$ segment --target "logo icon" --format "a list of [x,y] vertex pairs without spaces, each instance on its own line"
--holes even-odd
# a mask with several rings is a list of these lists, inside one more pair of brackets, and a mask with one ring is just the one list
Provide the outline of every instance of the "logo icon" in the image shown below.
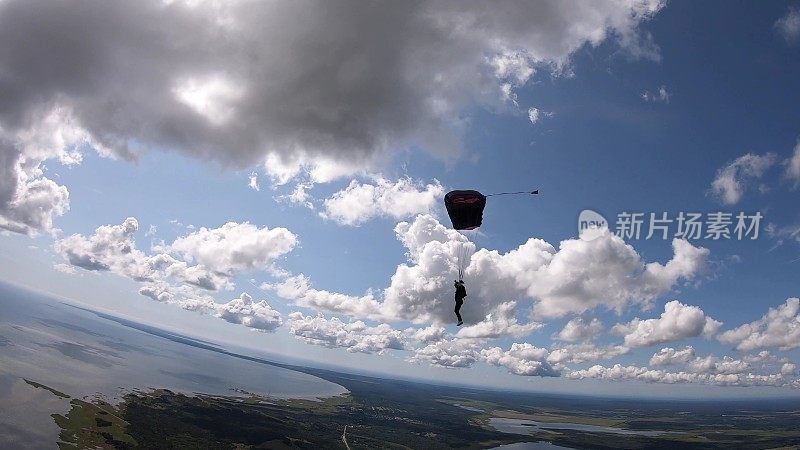
[[600,214],[592,210],[588,209],[581,211],[578,220],[578,231],[580,239],[587,241],[591,241],[599,237],[608,232],[609,229],[607,220]]

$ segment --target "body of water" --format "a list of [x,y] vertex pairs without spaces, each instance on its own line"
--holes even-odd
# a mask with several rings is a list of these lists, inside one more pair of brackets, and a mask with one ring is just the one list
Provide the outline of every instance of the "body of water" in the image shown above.
[[626,435],[648,436],[649,437],[662,435],[668,432],[655,430],[634,430],[612,427],[573,423],[551,422],[543,422],[530,420],[507,418],[502,418],[492,417],[489,422],[492,427],[501,432],[514,434],[531,435],[541,431],[554,430],[569,430]]
[[53,447],[59,431],[50,418],[51,413],[65,413],[69,408],[68,400],[60,399],[51,393],[28,385],[23,379],[33,380],[77,398],[100,396],[111,402],[117,401],[127,392],[160,388],[190,394],[235,395],[242,391],[267,397],[314,399],[344,394],[348,391],[339,385],[308,374],[230,355],[215,344],[148,327],[75,307],[36,293],[0,283],[0,426],[0,448],[32,448]]
[[560,446],[543,441],[538,442],[523,442],[510,444],[494,447],[489,450],[563,450],[574,450],[569,447]]

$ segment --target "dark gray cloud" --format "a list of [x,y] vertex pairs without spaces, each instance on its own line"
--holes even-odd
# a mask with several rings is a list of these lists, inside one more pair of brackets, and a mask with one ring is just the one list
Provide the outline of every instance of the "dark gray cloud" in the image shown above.
[[[89,145],[105,156],[133,159],[138,152],[150,149],[176,151],[236,168],[266,162],[266,171],[283,182],[306,169],[315,181],[323,181],[379,164],[394,150],[420,146],[440,156],[458,154],[465,107],[478,105],[495,110],[516,108],[513,89],[525,83],[539,67],[559,71],[566,68],[570,54],[584,45],[596,45],[613,35],[633,55],[657,57],[657,49],[637,32],[638,25],[662,8],[660,1],[506,1],[501,4],[472,1],[259,1],[242,0],[225,2],[158,0],[86,2],[82,1],[0,0],[0,99],[0,217],[10,217],[23,206],[9,204],[9,197],[24,198],[20,174],[25,174],[28,182],[40,181],[42,218],[16,217],[16,232],[51,228],[50,217],[64,213],[68,204],[67,191],[36,170],[49,157],[76,164],[74,149]],[[45,119],[66,138],[35,146]]]

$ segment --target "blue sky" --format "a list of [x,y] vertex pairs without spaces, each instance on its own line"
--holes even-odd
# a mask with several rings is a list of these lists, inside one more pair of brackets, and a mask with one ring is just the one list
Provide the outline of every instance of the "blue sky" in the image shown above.
[[[154,36],[147,73],[120,75],[136,39],[124,36],[100,52],[92,72],[71,68],[105,31],[92,26],[52,64],[67,68],[61,75],[40,73],[21,56],[0,61],[10,74],[0,88],[22,93],[7,102],[0,116],[4,169],[14,181],[1,186],[0,278],[140,320],[258,350],[321,364],[402,376],[538,390],[656,396],[796,396],[800,339],[797,272],[799,267],[800,99],[800,3],[742,2],[597,3],[572,10],[564,4],[505,5],[493,13],[471,6],[457,13],[446,4],[399,10],[396,28],[371,26],[391,15],[388,7],[354,19],[345,4],[329,6],[339,16],[319,19],[317,11],[266,11],[266,22],[290,13],[300,25],[280,39],[247,26],[241,9],[176,5],[142,7],[176,29],[199,19],[223,24],[225,47],[246,56],[246,71],[218,52],[201,53],[191,39],[172,48]],[[693,240],[679,252],[668,239],[578,239],[577,218],[582,209],[593,209],[614,222],[619,213],[760,212],[763,216],[758,240]],[[454,326],[450,271],[442,270],[462,238],[450,231],[441,196],[449,189],[470,188],[486,193],[535,189],[542,195],[489,198],[481,233],[468,236],[480,250],[467,270],[466,334]],[[454,28],[445,40],[410,35],[425,13],[476,23],[473,31]],[[7,1],[0,5],[0,25],[17,17],[61,18],[77,27],[83,16],[54,8],[24,10],[23,2]],[[49,206],[37,206],[52,223],[26,211],[35,180],[48,180]],[[121,227],[127,217],[135,218],[139,228],[123,236],[94,231],[103,225]],[[127,19],[132,30],[142,25],[123,11],[101,10],[110,22]],[[157,285],[171,294],[158,302],[138,293],[143,287]],[[318,20],[335,36],[317,49],[305,44],[319,37]],[[313,209],[284,198],[303,185]],[[47,59],[46,48],[31,40],[20,53]],[[186,267],[211,279],[212,289],[198,287]],[[669,348],[682,353],[665,363],[650,357]],[[172,269],[154,268],[157,255],[170,255]],[[146,281],[131,275],[133,266],[153,271]],[[356,196],[396,188],[406,197],[395,194]],[[558,262],[539,262],[537,252],[547,253]],[[65,164],[75,150],[82,155],[80,163]],[[57,188],[69,190],[68,211]],[[251,173],[257,176],[259,190],[247,186]],[[344,26],[361,31],[358,39],[342,31]],[[336,169],[336,176],[319,176],[319,169]],[[226,223],[253,225],[221,231]],[[413,231],[403,235],[399,222],[407,222]],[[540,112],[534,124],[528,115],[531,107]],[[253,299],[229,303],[245,292]],[[583,332],[566,334],[568,322]],[[436,336],[419,340],[421,328]],[[648,272],[650,262],[667,268]],[[228,29],[224,17],[242,27]]]

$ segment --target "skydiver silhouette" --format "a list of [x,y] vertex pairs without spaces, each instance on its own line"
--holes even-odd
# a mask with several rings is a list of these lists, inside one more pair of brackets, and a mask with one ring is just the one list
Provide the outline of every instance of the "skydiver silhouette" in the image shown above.
[[458,319],[457,327],[463,324],[462,316],[460,314],[460,309],[463,304],[464,299],[467,295],[463,280],[454,281],[455,293],[455,307],[454,311]]

